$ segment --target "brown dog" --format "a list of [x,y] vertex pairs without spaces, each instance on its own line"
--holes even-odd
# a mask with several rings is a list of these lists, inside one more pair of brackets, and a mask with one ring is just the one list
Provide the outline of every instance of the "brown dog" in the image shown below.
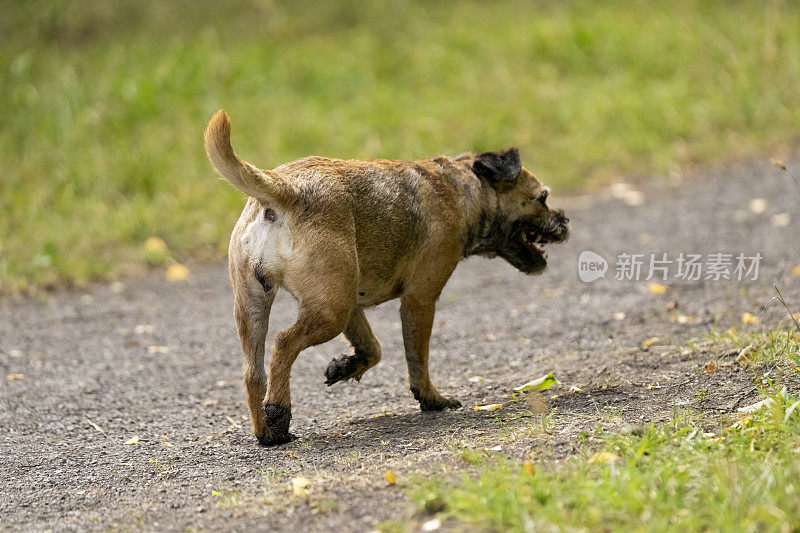
[[[544,271],[547,256],[541,245],[568,239],[568,221],[562,210],[550,209],[546,203],[549,190],[521,165],[517,149],[479,154],[469,153],[453,158],[439,156],[417,161],[383,160],[345,160],[311,156],[263,171],[237,157],[230,143],[230,120],[221,110],[211,120],[205,132],[205,150],[218,173],[250,197],[234,229],[229,248],[230,276],[233,284],[235,317],[245,357],[244,380],[254,433],[261,444],[272,445],[288,441],[291,412],[289,381],[291,367],[301,350],[330,340],[343,331],[355,353],[332,360],[325,373],[328,385],[353,378],[357,380],[381,359],[381,348],[366,319],[364,308],[400,297],[402,329],[411,390],[423,411],[460,407],[459,401],[441,396],[431,382],[428,369],[428,351],[436,301],[459,261],[471,255],[500,256],[527,275]],[[275,336],[267,375],[264,368],[265,339],[271,305],[279,286],[287,290],[299,303],[299,316],[293,326]]]

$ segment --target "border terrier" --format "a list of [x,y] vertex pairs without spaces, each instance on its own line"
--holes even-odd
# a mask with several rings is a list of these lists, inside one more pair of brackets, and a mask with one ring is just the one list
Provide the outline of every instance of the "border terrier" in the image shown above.
[[[399,297],[403,340],[411,390],[423,411],[460,407],[459,401],[439,394],[430,379],[428,366],[429,346],[436,301],[458,262],[471,255],[501,257],[525,274],[538,274],[547,267],[545,244],[566,241],[570,231],[564,211],[547,207],[549,189],[522,166],[517,148],[479,154],[468,152],[454,158],[438,156],[416,161],[374,159],[346,160],[313,156],[286,163],[271,170],[262,170],[239,158],[231,146],[229,116],[220,109],[205,129],[205,150],[217,173],[250,197],[232,233],[229,249],[229,265],[234,297],[234,315],[244,354],[244,384],[254,433],[262,445],[277,445],[291,440],[290,369],[301,350],[329,341],[343,332],[354,352],[331,360],[325,372],[326,384],[359,379],[382,359],[380,346],[365,316],[364,309]],[[286,289],[300,304],[296,323],[275,336],[267,374],[264,365],[265,343],[271,306],[278,288]]]

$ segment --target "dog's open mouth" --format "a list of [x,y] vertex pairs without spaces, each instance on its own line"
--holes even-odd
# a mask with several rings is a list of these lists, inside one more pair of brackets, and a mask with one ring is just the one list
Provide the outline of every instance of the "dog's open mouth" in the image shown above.
[[546,236],[530,230],[528,231],[523,231],[521,237],[526,247],[532,252],[546,259],[547,257],[547,252],[542,246],[552,241],[546,237]]

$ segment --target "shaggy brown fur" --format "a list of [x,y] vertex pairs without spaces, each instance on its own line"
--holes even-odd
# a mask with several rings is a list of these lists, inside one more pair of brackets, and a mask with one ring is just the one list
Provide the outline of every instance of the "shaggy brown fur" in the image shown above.
[[[381,348],[366,319],[363,309],[396,298],[401,298],[401,320],[411,390],[424,411],[460,407],[459,401],[441,396],[431,382],[428,369],[428,349],[437,298],[459,261],[471,255],[501,256],[522,272],[535,275],[546,268],[546,254],[540,245],[568,239],[568,221],[561,210],[547,208],[548,190],[521,163],[516,149],[479,154],[467,153],[455,158],[439,156],[417,161],[381,160],[345,160],[311,156],[268,170],[259,169],[237,157],[230,143],[230,120],[223,110],[212,118],[205,132],[205,148],[215,169],[230,183],[250,196],[231,237],[229,256],[236,322],[245,356],[244,381],[254,433],[262,444],[276,444],[288,441],[291,412],[289,377],[292,364],[303,349],[328,341],[343,331],[355,352],[332,360],[326,371],[327,384],[356,379],[381,360]],[[267,374],[264,367],[265,340],[271,305],[278,287],[286,289],[300,303],[297,323],[275,336]]]

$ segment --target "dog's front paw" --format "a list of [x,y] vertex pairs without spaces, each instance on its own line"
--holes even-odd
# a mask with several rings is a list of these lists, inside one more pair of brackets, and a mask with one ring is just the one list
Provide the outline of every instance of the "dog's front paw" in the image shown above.
[[265,446],[273,446],[286,443],[297,438],[289,432],[289,427],[291,419],[291,410],[279,404],[265,404],[264,408],[266,427],[262,433],[256,435],[259,443]]
[[423,411],[441,411],[445,409],[458,409],[463,405],[456,399],[440,396],[436,398],[420,400],[420,409]]
[[325,371],[326,385],[330,386],[340,381],[346,381],[350,379],[360,380],[364,373],[369,367],[365,358],[357,354],[355,355],[344,355],[331,361]]

